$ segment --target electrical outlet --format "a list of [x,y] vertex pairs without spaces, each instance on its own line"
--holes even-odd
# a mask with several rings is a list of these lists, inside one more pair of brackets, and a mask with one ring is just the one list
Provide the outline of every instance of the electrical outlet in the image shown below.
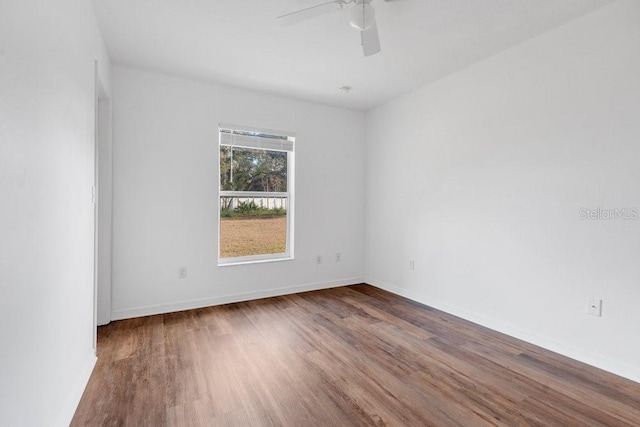
[[591,315],[600,317],[602,312],[602,300],[594,297],[590,297],[588,298],[587,313]]
[[341,262],[341,252],[337,252],[335,255],[335,261],[337,262]]
[[316,255],[316,264],[322,264],[322,256],[320,255]]
[[187,276],[187,267],[185,266],[179,268],[178,275],[179,278],[186,278]]
[[409,268],[412,272],[415,268],[415,263],[413,259],[410,259],[409,262]]

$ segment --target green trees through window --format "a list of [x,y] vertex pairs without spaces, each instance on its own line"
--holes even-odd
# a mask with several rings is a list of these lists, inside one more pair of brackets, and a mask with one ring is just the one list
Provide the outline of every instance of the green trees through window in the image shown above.
[[278,192],[287,192],[287,152],[274,151],[228,146],[220,146],[220,175],[221,190],[226,191]]

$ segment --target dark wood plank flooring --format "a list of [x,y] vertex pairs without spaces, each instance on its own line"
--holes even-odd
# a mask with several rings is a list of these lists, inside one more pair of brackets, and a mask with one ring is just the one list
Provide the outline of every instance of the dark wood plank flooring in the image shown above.
[[476,426],[494,425],[517,426],[640,426],[640,385],[367,285],[359,285],[115,322],[99,329],[97,364],[71,425],[76,426],[362,426],[381,425],[404,426]]

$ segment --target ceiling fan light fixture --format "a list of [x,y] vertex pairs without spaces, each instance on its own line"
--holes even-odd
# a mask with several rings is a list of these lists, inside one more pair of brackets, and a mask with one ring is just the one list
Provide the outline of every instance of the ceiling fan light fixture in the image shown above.
[[375,10],[366,0],[362,0],[357,2],[352,8],[350,14],[350,23],[352,27],[361,31],[366,31],[374,25],[375,21]]

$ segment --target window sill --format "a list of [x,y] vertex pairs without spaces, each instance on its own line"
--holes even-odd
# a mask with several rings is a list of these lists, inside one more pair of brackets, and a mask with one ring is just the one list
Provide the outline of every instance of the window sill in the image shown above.
[[294,259],[293,256],[286,255],[281,257],[276,257],[252,259],[233,259],[231,258],[226,261],[218,260],[218,267],[222,267],[242,265],[258,264],[287,261],[291,261]]

